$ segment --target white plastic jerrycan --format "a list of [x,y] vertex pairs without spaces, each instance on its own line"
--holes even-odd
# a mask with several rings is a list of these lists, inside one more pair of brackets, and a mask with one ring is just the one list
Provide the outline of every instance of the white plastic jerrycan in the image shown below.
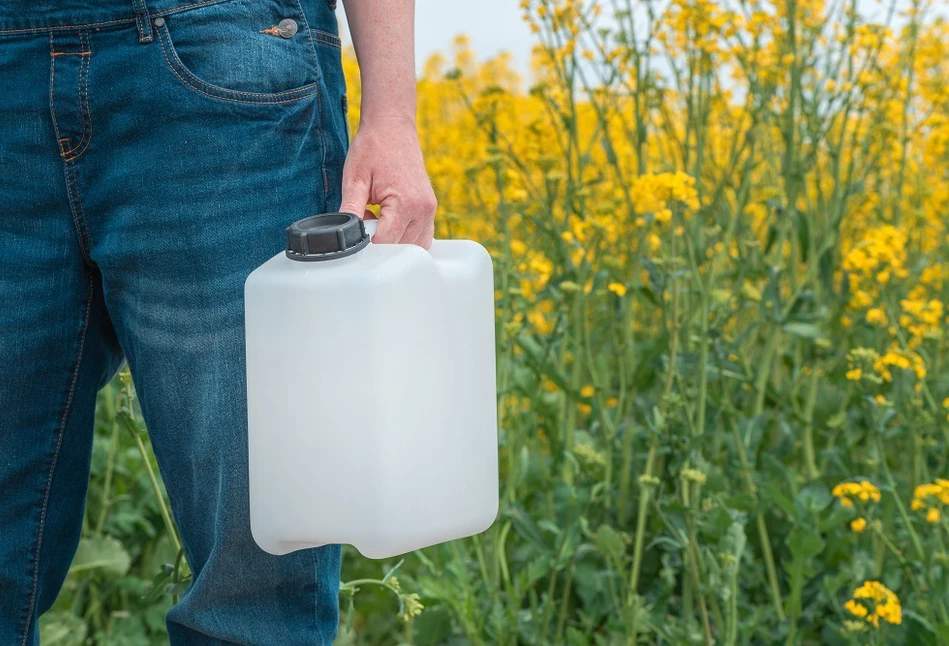
[[273,555],[333,543],[350,543],[368,558],[384,558],[480,532],[492,525],[498,511],[498,464],[493,270],[489,254],[475,241],[436,240],[428,251],[414,245],[371,244],[365,221],[351,214],[333,213],[304,218],[286,229],[287,249],[257,268],[245,282],[245,300],[251,527],[256,544]]

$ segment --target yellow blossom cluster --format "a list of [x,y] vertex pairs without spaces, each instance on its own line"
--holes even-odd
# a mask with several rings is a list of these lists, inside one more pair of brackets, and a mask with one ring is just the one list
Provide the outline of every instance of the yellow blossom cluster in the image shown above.
[[879,383],[882,379],[873,372],[880,359],[880,355],[875,351],[869,348],[860,347],[853,350],[847,355],[848,363],[848,369],[845,375],[846,379],[853,381],[859,381],[865,377]]
[[854,309],[866,309],[876,302],[880,294],[881,286],[885,286],[894,278],[905,278],[909,273],[906,267],[906,235],[894,226],[888,224],[869,228],[864,236],[844,257],[842,267],[849,275],[851,295],[850,306]]
[[944,313],[944,307],[943,302],[937,299],[921,297],[915,298],[911,297],[900,301],[902,312],[898,323],[908,334],[908,344],[910,348],[916,348],[920,346],[924,339],[941,335]]
[[869,502],[879,502],[881,498],[880,490],[870,482],[866,480],[858,482],[844,482],[840,483],[833,488],[832,495],[838,498],[842,506],[849,508],[854,507],[854,500],[864,503]]
[[699,202],[695,185],[695,178],[681,172],[674,173],[649,173],[632,178],[630,184],[630,191],[634,202],[636,213],[641,215],[652,213],[656,222],[665,224],[671,221],[673,214],[671,208],[676,202],[687,209],[682,213],[687,217],[693,211],[699,208]]
[[667,28],[657,34],[658,41],[668,47],[677,49],[694,48],[697,52],[701,52],[706,65],[710,63],[709,59],[716,54],[722,53],[726,45],[724,36],[732,31],[729,27],[735,18],[734,12],[722,10],[722,4],[713,0],[673,0],[669,5],[660,23]]
[[904,350],[894,343],[887,351],[875,361],[874,368],[884,381],[889,382],[893,379],[891,368],[911,371],[918,380],[925,379],[927,372],[925,362],[919,354],[911,350]]
[[925,512],[925,520],[930,523],[938,523],[942,517],[942,507],[949,504],[949,479],[937,479],[931,483],[922,484],[916,487],[911,505],[911,510]]
[[854,591],[852,598],[844,604],[845,609],[852,615],[867,622],[877,628],[881,620],[887,623],[898,625],[902,620],[902,608],[898,597],[894,592],[878,581],[866,581]]

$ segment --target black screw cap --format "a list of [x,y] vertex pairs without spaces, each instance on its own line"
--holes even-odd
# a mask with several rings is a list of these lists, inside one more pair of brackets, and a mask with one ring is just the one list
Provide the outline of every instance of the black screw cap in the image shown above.
[[351,255],[359,251],[369,243],[370,237],[367,233],[363,221],[352,213],[325,213],[304,218],[295,222],[286,229],[286,254],[289,259],[301,261],[318,261],[336,259]]

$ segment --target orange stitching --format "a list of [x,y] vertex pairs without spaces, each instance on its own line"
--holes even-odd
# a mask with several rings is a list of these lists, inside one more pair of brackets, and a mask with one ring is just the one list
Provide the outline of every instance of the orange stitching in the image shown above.
[[66,163],[67,173],[67,177],[70,178],[69,183],[70,198],[76,211],[76,219],[79,235],[82,242],[81,249],[87,261],[91,264],[90,250],[92,245],[89,231],[88,222],[81,200],[78,188],[78,182],[75,165],[70,163]]
[[67,186],[71,207],[74,211],[74,220],[80,242],[80,251],[88,263],[93,263],[89,254],[89,249],[91,246],[91,240],[86,215],[80,200],[73,196],[78,196],[78,182],[75,171],[75,166],[67,161],[64,165],[66,170]]
[[135,17],[140,43],[152,43],[151,19],[148,14],[147,8],[143,4],[142,0],[134,0],[135,10]]
[[87,56],[92,52],[86,51],[82,51],[80,52],[55,52],[50,55],[55,56],[74,55]]
[[0,30],[0,35],[9,35],[50,31],[60,31],[88,27],[97,27],[123,23],[130,23],[135,21],[132,17],[125,19],[120,19],[73,25],[60,25],[44,27],[37,27],[18,29],[4,30]]
[[276,36],[280,36],[279,24],[270,28],[262,30],[258,33],[271,35]]
[[228,1],[230,0],[202,0],[202,1],[186,5],[180,6],[154,13],[153,15],[162,16],[206,5],[215,4]]
[[143,31],[141,15],[136,11],[135,18],[136,27],[139,33],[141,38],[144,38],[144,31]]
[[[59,128],[58,121],[56,114],[55,107],[54,87],[55,83],[55,58],[51,58],[50,85],[50,106],[52,119],[56,136],[59,143],[60,151],[62,155],[63,147],[62,142],[69,139],[61,136]],[[53,32],[50,32],[50,49],[51,55],[54,51],[54,37]]]
[[[80,112],[80,117],[82,124],[82,133],[76,146],[62,154],[65,161],[71,161],[77,158],[88,148],[93,132],[93,125],[88,98],[88,87],[89,71],[91,56],[81,60],[79,79],[80,86],[79,90]],[[85,45],[91,55],[91,43],[88,37],[88,33],[80,30],[80,43]],[[83,69],[85,69],[85,80],[83,83]]]
[[[169,68],[179,79],[183,83],[192,89],[211,98],[246,104],[273,104],[288,103],[319,94],[320,90],[318,83],[314,83],[297,89],[273,94],[267,94],[244,92],[222,88],[208,84],[198,79],[185,67],[169,44],[172,55],[177,61],[182,73],[186,73],[189,78],[193,79],[194,83],[183,77],[178,68],[169,57],[165,45],[166,34],[161,33],[167,28],[162,28],[157,30],[163,55]],[[303,92],[309,92],[284,99],[275,99],[280,96]],[[203,90],[196,84],[200,84],[220,94],[215,94]],[[229,97],[228,95],[248,95],[253,98],[246,99],[233,96]]]
[[[15,29],[0,30],[0,35],[10,35],[32,33],[51,31],[59,31],[90,27],[99,27],[120,24],[127,24],[137,22],[134,17],[103,21],[75,24],[46,26]],[[225,2],[230,0],[202,0],[202,1],[171,8],[151,14],[157,16],[162,16],[197,7]]]
[[[69,150],[61,151],[61,155],[64,159],[77,149],[83,143],[86,133],[87,128],[83,112],[83,70],[88,57],[80,60],[80,66],[78,76],[77,98],[79,115],[81,120],[82,128],[79,140],[75,146]],[[82,37],[80,32],[80,44],[82,44]]]
[[295,89],[274,93],[262,93],[233,90],[217,86],[202,80],[194,75],[180,59],[175,50],[166,26],[161,29],[168,40],[168,48],[180,71],[191,79],[197,84],[203,86],[210,91],[215,91],[235,95],[245,95],[251,97],[277,97],[296,93],[309,91],[311,87],[317,85],[317,83],[313,83]]
[[24,626],[24,635],[20,646],[26,646],[30,623],[35,607],[36,594],[38,582],[39,556],[41,549],[52,479],[61,447],[69,412],[70,412],[83,354],[84,346],[91,308],[94,296],[94,285],[91,273],[87,272],[90,287],[89,296],[85,306],[82,327],[80,332],[79,347],[65,406],[59,427],[54,453],[51,461],[39,524],[33,567],[33,581],[28,610]]

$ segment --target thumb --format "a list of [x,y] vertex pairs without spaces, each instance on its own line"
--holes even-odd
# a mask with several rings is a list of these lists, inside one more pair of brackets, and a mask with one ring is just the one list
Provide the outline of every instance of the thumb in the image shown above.
[[351,213],[361,218],[365,218],[366,208],[369,198],[369,187],[368,183],[350,173],[344,172],[342,187],[342,200],[339,211],[345,213]]

